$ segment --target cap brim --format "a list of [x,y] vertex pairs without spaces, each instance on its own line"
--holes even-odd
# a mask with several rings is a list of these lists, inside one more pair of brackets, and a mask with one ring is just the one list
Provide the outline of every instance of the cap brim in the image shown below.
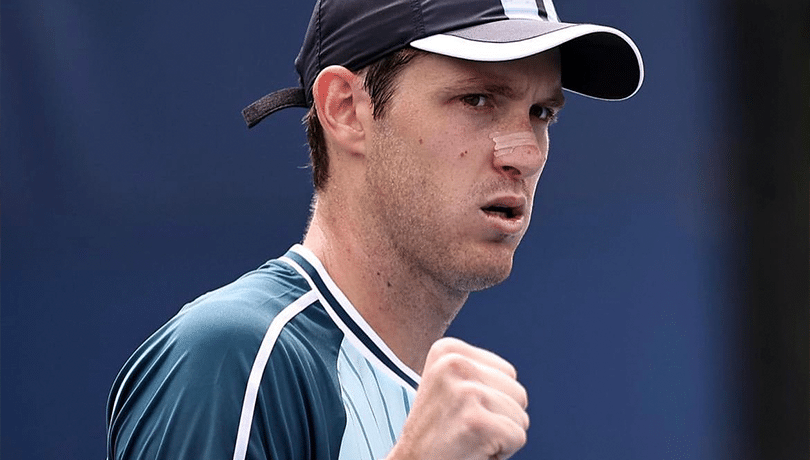
[[418,39],[409,44],[415,48],[430,52],[467,60],[494,62],[524,58],[557,47],[561,50],[562,85],[564,89],[593,98],[607,100],[623,100],[635,94],[642,84],[644,71],[642,58],[636,45],[627,35],[616,29],[604,26],[588,24],[574,24],[525,19],[511,19],[492,22]]

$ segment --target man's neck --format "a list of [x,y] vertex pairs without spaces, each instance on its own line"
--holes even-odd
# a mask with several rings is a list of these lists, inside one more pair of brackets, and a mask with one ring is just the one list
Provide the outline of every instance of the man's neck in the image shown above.
[[392,250],[383,246],[372,246],[364,243],[347,216],[335,216],[316,209],[303,243],[310,250],[318,257],[331,277],[363,317],[401,361],[420,374],[430,346],[444,334],[448,326],[467,298],[468,293],[447,290],[426,275],[406,266]]

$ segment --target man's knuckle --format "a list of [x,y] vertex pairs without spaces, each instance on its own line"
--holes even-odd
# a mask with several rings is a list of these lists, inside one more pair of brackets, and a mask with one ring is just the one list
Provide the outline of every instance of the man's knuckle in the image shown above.
[[510,363],[507,361],[505,365],[505,370],[507,375],[514,379],[518,378],[517,377],[517,370],[514,365]]
[[462,419],[462,423],[464,430],[479,439],[486,439],[490,429],[491,423],[485,412],[479,408],[471,408],[463,413]]
[[518,450],[526,444],[528,439],[527,436],[527,432],[524,430],[518,430],[515,434],[514,441],[514,445],[515,449],[513,450]]
[[453,352],[449,352],[437,360],[437,365],[442,373],[459,377],[463,379],[469,378],[474,372],[474,365],[466,356]]
[[466,404],[475,404],[480,405],[486,397],[484,389],[477,383],[469,381],[462,381],[457,384],[456,392]]
[[518,397],[517,401],[524,410],[528,407],[528,393],[526,389],[521,385],[519,389]]
[[463,351],[465,343],[461,340],[450,337],[445,337],[436,341],[431,348],[431,351],[441,354],[452,353],[459,353]]
[[509,429],[502,435],[503,448],[510,456],[525,445],[528,439],[526,430],[521,429],[511,425]]

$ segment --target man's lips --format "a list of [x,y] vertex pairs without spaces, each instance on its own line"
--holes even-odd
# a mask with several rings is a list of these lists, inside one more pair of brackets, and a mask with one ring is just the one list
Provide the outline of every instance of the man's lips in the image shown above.
[[505,196],[489,200],[485,205],[480,208],[485,217],[501,232],[506,233],[519,233],[524,228],[526,201],[524,198],[517,196]]
[[526,203],[524,198],[516,196],[509,196],[493,199],[487,202],[481,209],[485,214],[499,216],[505,219],[517,219],[523,216]]

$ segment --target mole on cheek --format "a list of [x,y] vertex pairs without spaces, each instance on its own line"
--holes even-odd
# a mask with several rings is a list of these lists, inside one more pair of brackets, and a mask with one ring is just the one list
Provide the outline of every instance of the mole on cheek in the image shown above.
[[468,152],[467,150],[464,151],[460,153],[460,158],[464,158]]

